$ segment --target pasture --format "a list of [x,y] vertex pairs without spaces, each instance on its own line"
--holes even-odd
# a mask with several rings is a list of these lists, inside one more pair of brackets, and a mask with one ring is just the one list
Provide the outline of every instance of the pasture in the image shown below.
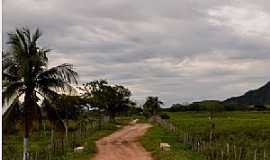
[[201,153],[209,159],[248,159],[270,159],[270,112],[220,112],[215,114],[213,119],[209,120],[207,112],[172,112],[167,114],[171,117],[167,122],[174,125],[176,129],[172,131],[178,138],[179,143],[187,145],[193,150]]

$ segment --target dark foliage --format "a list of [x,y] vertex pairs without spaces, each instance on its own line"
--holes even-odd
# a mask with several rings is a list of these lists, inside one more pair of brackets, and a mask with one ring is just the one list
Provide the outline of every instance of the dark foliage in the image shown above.
[[109,85],[107,81],[103,80],[99,80],[97,81],[93,81],[89,83],[84,84],[84,88],[80,88],[86,93],[82,96],[88,101],[92,108],[96,108],[97,109],[102,113],[103,113],[108,116],[113,120],[115,116],[124,112],[127,112],[129,107],[133,105],[134,101],[133,103],[130,99],[131,93],[128,89],[123,86],[119,85]]
[[160,116],[162,119],[170,119],[170,116],[169,115],[165,113],[161,113]]
[[158,99],[160,98],[156,97],[148,96],[150,97],[147,97],[146,101],[143,106],[144,114],[147,117],[153,116],[159,114],[161,110],[161,105],[163,105],[163,102]]

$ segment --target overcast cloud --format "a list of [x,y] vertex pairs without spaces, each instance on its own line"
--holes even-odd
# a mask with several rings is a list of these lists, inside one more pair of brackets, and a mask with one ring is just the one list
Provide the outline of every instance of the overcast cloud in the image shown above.
[[81,83],[98,79],[106,79],[113,83],[125,85],[132,91],[134,99],[139,102],[143,102],[146,96],[158,96],[164,101],[166,106],[176,103],[197,101],[204,99],[218,99],[222,100],[229,97],[239,95],[248,90],[256,88],[270,81],[270,2],[263,0],[212,0],[172,0],[168,1],[160,0],[100,0],[96,1],[88,0],[3,0],[3,40],[7,39],[6,33],[12,31],[17,27],[26,26],[33,28],[39,27],[44,33],[40,46],[54,49],[49,55],[50,67],[62,63],[73,63],[80,76]]

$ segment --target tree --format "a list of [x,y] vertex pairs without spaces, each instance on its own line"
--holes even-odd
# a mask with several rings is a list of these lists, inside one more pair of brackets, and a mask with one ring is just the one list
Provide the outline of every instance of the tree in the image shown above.
[[203,108],[208,111],[209,116],[209,120],[212,120],[214,118],[215,114],[224,110],[224,107],[221,102],[214,100],[207,100],[200,102],[199,106],[200,105]]
[[108,108],[107,109],[107,114],[111,117],[109,118],[114,119],[116,115],[121,113],[123,112],[127,112],[130,105],[134,104],[133,103],[129,98],[131,96],[131,92],[126,88],[124,86],[118,85],[114,85],[116,86],[111,86],[111,90],[110,97],[111,100],[109,104],[110,104]]
[[131,104],[128,109],[128,116],[137,115],[142,115],[143,111],[143,109],[142,108],[137,106],[135,102],[134,104]]
[[170,108],[166,109],[170,112],[174,112],[187,111],[187,106],[180,104],[173,104]]
[[110,120],[114,120],[115,116],[121,112],[126,111],[131,102],[129,98],[131,96],[131,92],[126,88],[124,86],[118,85],[109,85],[107,81],[103,80],[96,80],[98,81],[93,81],[85,84],[83,89],[85,92],[84,96],[88,99],[90,104],[93,108],[97,108],[101,113],[102,111],[105,115],[109,116]]
[[77,119],[80,114],[83,110],[84,108],[84,104],[85,106],[87,102],[80,96],[76,96],[68,95],[62,94],[64,95],[59,95],[59,96],[55,98],[53,103],[55,106],[62,120],[63,119]]
[[146,101],[143,106],[144,113],[148,116],[152,116],[156,115],[160,112],[161,108],[160,105],[163,105],[163,102],[158,99],[160,98],[156,97],[148,96],[150,97],[147,97]]
[[84,107],[87,103],[87,101],[80,96],[76,96],[68,95],[63,94],[55,98],[53,102],[52,102],[56,109],[56,110],[59,114],[60,118],[64,120],[66,126],[65,128],[66,136],[67,138],[68,130],[68,121],[71,119],[78,119],[79,116],[84,109]]
[[9,46],[8,50],[4,53],[3,58],[2,74],[3,76],[3,92],[4,102],[3,115],[8,117],[12,111],[15,103],[18,103],[20,97],[23,97],[22,103],[23,109],[24,135],[24,142],[23,160],[28,160],[29,153],[28,149],[29,145],[29,134],[34,120],[41,119],[41,108],[37,101],[43,100],[47,103],[45,111],[46,111],[48,116],[55,109],[49,105],[48,105],[52,98],[58,95],[57,91],[66,92],[72,92],[74,91],[70,83],[77,83],[77,73],[73,69],[72,64],[64,64],[48,69],[47,68],[48,61],[47,54],[50,50],[48,49],[41,48],[37,45],[38,41],[41,36],[41,32],[37,28],[33,35],[28,28],[23,28],[21,29],[16,29],[16,31],[8,34],[8,41],[7,43]]

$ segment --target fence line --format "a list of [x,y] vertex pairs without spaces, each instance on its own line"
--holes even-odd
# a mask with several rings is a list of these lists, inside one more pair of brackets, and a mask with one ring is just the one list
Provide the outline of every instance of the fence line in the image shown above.
[[[193,151],[202,153],[207,159],[208,160],[270,160],[269,152],[264,148],[262,149],[255,146],[256,147],[249,147],[239,146],[227,142],[219,144],[214,142],[210,137],[212,136],[209,136],[208,140],[204,138],[200,135],[192,135],[190,130],[188,128],[184,131],[179,132],[180,130],[176,125],[172,123],[160,118],[159,116],[156,116],[151,119],[162,127],[173,133],[178,137],[180,142],[186,145],[189,145]],[[209,132],[210,135],[214,133]]]
[[[56,160],[61,159],[65,160],[67,155],[68,150],[69,151],[73,151],[74,148],[83,145],[84,141],[87,136],[106,124],[109,120],[109,119],[105,117],[101,120],[91,120],[87,122],[81,123],[79,128],[74,131],[70,131],[67,136],[54,137],[53,141],[42,149],[38,151],[29,151],[29,160],[55,160],[56,155],[60,155]],[[16,151],[16,148],[10,144],[4,144],[8,146],[3,150],[3,160],[20,160],[22,159],[22,155],[23,154],[18,151]],[[61,158],[59,159],[60,156]]]

